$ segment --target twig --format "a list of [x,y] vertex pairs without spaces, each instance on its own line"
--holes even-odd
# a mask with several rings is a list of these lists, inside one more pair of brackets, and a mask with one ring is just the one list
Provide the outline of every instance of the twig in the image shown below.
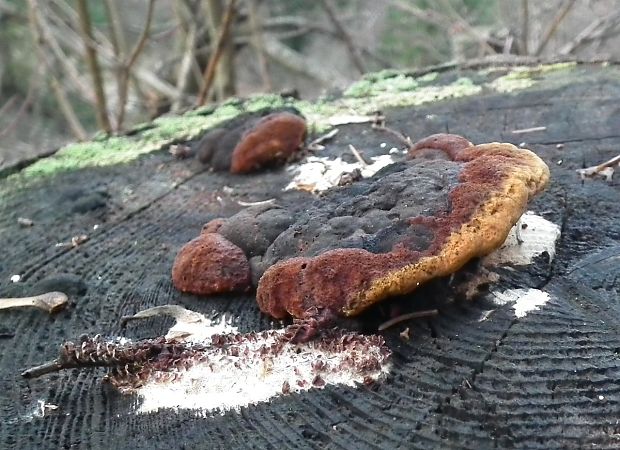
[[329,0],[319,0],[322,6],[336,30],[341,39],[343,40],[348,49],[354,65],[361,74],[365,73],[365,70],[363,62],[359,54],[357,49],[353,43],[352,38],[346,30],[337,16]]
[[387,127],[384,122],[380,122],[372,124],[372,128],[378,130],[388,133],[395,137],[403,144],[409,149],[414,145],[410,137],[397,130]]
[[368,166],[369,164],[352,144],[349,144],[348,147],[351,152],[359,163],[363,166]]
[[67,295],[61,292],[50,292],[32,297],[12,298],[0,298],[0,310],[27,307],[35,307],[49,314],[53,314],[61,310],[67,305],[68,301]]
[[[32,103],[34,99],[34,95],[38,87],[38,81],[35,82],[35,78],[38,78],[38,76],[33,75],[30,81],[27,93],[25,98],[17,111],[10,122],[5,128],[0,130],[0,137],[4,136],[12,130],[19,123],[21,119],[23,114],[26,110]],[[0,117],[4,112],[6,108],[7,110],[18,96],[13,96],[0,110]]]
[[323,135],[318,137],[306,145],[306,148],[311,151],[319,151],[325,148],[322,144],[336,136],[340,130],[338,128],[334,128],[327,133]]
[[93,81],[93,87],[95,92],[97,120],[99,127],[107,133],[111,133],[112,129],[109,120],[107,110],[106,99],[103,84],[103,79],[100,66],[98,60],[96,47],[91,44],[93,37],[91,22],[86,0],[77,0],[77,6],[80,22],[83,42],[86,52],[86,58]]
[[308,78],[313,79],[319,82],[324,86],[329,87],[334,85],[338,75],[325,66],[319,67],[308,60],[305,56],[285,45],[270,35],[266,35],[264,38],[265,51],[268,56],[283,66]]
[[275,201],[274,197],[270,199],[264,200],[263,201],[247,202],[239,200],[235,201],[241,206],[245,206],[243,207],[252,206],[260,206],[264,205],[273,204]]
[[174,112],[179,111],[183,105],[184,94],[188,86],[192,74],[192,70],[196,63],[196,48],[198,32],[198,27],[195,20],[193,20],[191,8],[184,2],[179,3],[184,7],[177,13],[181,29],[186,30],[182,55],[177,74],[176,87],[179,93],[178,97],[174,98],[170,109]]
[[522,3],[522,23],[521,38],[522,54],[528,55],[529,42],[528,44],[529,38],[529,0],[522,0],[521,5]]
[[570,42],[561,47],[558,53],[561,55],[568,55],[574,52],[578,48],[586,43],[596,39],[606,37],[607,32],[617,26],[620,21],[620,10],[603,18],[598,18],[596,19],[586,27]]
[[50,84],[64,117],[77,140],[86,140],[87,134],[69,101],[65,92],[55,74],[55,67],[49,59],[46,51],[43,46],[46,41],[42,33],[42,27],[40,18],[40,14],[36,0],[29,0],[29,21],[36,44],[36,49],[40,59],[47,70],[50,80]]
[[252,42],[257,54],[259,65],[259,71],[262,79],[263,89],[269,92],[272,90],[272,84],[268,69],[263,40],[260,19],[257,9],[257,0],[248,0],[248,7],[249,21],[252,37]]
[[576,0],[568,0],[563,6],[557,14],[547,29],[536,50],[534,53],[535,56],[539,56],[545,48],[550,40],[557,30],[559,25],[564,19],[574,5]]
[[534,132],[542,131],[546,131],[547,127],[545,126],[540,126],[536,127],[526,128],[512,130],[512,134],[524,134]]
[[615,171],[613,166],[617,165],[620,169],[620,155],[619,155],[605,162],[598,165],[592,166],[585,168],[576,170],[583,180],[587,177],[591,177],[598,174],[605,176],[606,180],[610,182]]
[[198,97],[197,106],[201,106],[205,103],[215,77],[215,71],[222,54],[224,47],[235,13],[236,0],[229,0],[227,8],[220,28],[220,32],[213,53],[212,53],[207,66],[203,74],[203,78],[204,82],[202,86]]
[[149,0],[146,20],[143,30],[127,61],[123,63],[121,70],[121,74],[119,78],[119,102],[117,114],[116,129],[121,130],[123,125],[126,107],[129,83],[129,79],[132,67],[142,51],[148,38],[152,21],[155,0]]
[[126,38],[121,24],[121,20],[117,0],[104,0],[104,4],[108,18],[108,22],[110,29],[110,40],[116,56],[120,60],[123,54],[125,54],[127,47]]
[[436,308],[431,310],[419,311],[400,315],[382,323],[378,328],[378,331],[382,331],[404,321],[420,318],[433,317],[438,315],[439,312]]
[[[35,2],[36,13],[40,36],[41,40],[39,44],[42,48],[49,49],[51,54],[50,59],[53,67],[62,67],[64,73],[70,79],[72,89],[77,89],[81,96],[94,106],[96,99],[88,82],[83,77],[73,58],[69,57],[58,41],[59,36],[68,36],[72,31],[65,21],[57,17],[53,8],[47,8],[44,15],[40,10],[40,2]],[[81,54],[82,48],[77,45],[76,53]],[[75,42],[80,42],[76,36]],[[60,72],[56,69],[56,73]]]

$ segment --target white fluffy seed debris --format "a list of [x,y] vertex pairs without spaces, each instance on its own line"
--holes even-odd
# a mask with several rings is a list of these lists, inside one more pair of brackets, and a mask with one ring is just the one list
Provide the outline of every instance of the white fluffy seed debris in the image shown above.
[[294,189],[315,192],[320,192],[328,189],[332,187],[337,186],[343,174],[351,173],[358,169],[361,173],[362,177],[369,177],[373,175],[382,168],[395,162],[391,155],[380,155],[370,158],[370,163],[365,165],[359,162],[352,163],[348,163],[344,161],[339,157],[335,159],[324,157],[311,156],[305,159],[303,163],[295,165],[289,167],[288,170],[294,174],[293,179],[283,190],[290,190]]
[[[321,388],[336,384],[352,386],[371,383],[383,379],[390,371],[390,352],[381,337],[375,335],[367,336],[336,330],[326,332],[323,336],[308,343],[297,345],[282,341],[283,330],[269,330],[259,333],[216,335],[202,343],[209,347],[187,363],[187,369],[177,370],[173,373],[150,371],[137,389],[127,389],[126,383],[123,391],[137,394],[140,399],[137,413],[148,413],[166,408],[175,410],[184,409],[194,410],[199,414],[206,414],[213,411],[237,410],[244,406],[267,401],[275,396]],[[229,343],[222,347],[221,339]]]

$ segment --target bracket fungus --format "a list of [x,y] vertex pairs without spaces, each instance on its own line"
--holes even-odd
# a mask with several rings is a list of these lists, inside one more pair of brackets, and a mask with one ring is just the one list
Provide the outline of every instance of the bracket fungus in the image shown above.
[[214,170],[227,171],[237,174],[243,174],[253,172],[266,167],[283,163],[298,151],[305,140],[307,128],[305,119],[295,110],[289,109],[273,112],[262,111],[255,113],[249,113],[234,119],[212,130],[202,137],[194,147],[200,161],[206,164],[210,164]]
[[250,285],[250,270],[247,258],[241,249],[229,241],[220,234],[216,233],[202,233],[200,236],[187,243],[178,254],[173,267],[172,276],[175,287],[181,291],[204,295],[247,290]]
[[[275,318],[293,317],[301,320],[297,340],[308,340],[314,333],[316,328],[330,322],[336,317],[357,315],[386,298],[409,293],[427,281],[452,274],[460,269],[470,260],[484,256],[501,246],[512,227],[526,210],[528,201],[545,187],[549,178],[549,170],[543,161],[531,151],[505,143],[473,144],[459,136],[442,134],[430,136],[412,146],[406,161],[387,166],[371,177],[343,187],[332,188],[295,214],[273,205],[265,206],[259,213],[243,211],[211,228],[238,247],[250,260],[253,283],[257,288],[256,300],[261,310]],[[260,220],[264,217],[278,217],[278,221]],[[252,247],[247,236],[260,243]]]

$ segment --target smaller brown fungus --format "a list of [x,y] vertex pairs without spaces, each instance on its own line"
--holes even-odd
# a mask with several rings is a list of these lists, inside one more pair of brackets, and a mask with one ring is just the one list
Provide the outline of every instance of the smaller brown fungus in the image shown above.
[[281,164],[291,157],[302,145],[306,136],[306,121],[298,112],[292,109],[288,109],[274,112],[264,111],[242,115],[208,132],[194,147],[200,161],[211,166],[216,170],[240,174],[253,172],[269,166]]
[[408,158],[427,159],[454,159],[459,151],[473,145],[472,143],[463,137],[458,135],[440,133],[431,135],[417,142],[408,150]]
[[172,271],[173,284],[179,291],[200,295],[204,295],[245,291],[249,289],[251,284],[250,271],[248,260],[243,251],[220,234],[214,233],[203,233],[185,245],[178,254],[175,260]]

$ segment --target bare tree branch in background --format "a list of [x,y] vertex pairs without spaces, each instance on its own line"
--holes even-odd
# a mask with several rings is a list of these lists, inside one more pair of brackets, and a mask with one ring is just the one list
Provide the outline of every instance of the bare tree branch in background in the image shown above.
[[247,0],[250,27],[252,36],[252,43],[255,49],[258,58],[260,75],[262,80],[263,90],[268,91],[272,91],[272,85],[265,54],[264,43],[261,22],[257,9],[257,0]]
[[147,16],[145,20],[145,24],[143,30],[128,59],[122,63],[120,77],[119,75],[120,84],[119,82],[118,97],[119,97],[116,121],[116,127],[117,131],[122,129],[125,115],[130,76],[132,68],[147,42],[150,31],[154,8],[155,0],[149,0],[147,12]]
[[[54,63],[62,67],[65,73],[70,79],[72,88],[76,89],[85,100],[94,105],[96,101],[88,82],[81,76],[80,71],[73,62],[73,58],[70,58],[61,46],[56,38],[56,35],[66,33],[68,27],[60,20],[52,22],[54,18],[52,11],[48,8],[43,11],[40,8],[41,6],[37,0],[36,7],[37,12],[36,17],[39,34],[40,33],[42,46],[50,51],[54,57]],[[53,27],[57,29],[55,33]],[[49,23],[47,19],[51,19]]]
[[[10,132],[17,124],[21,119],[24,113],[33,103],[35,96],[35,92],[39,89],[40,77],[33,75],[29,83],[29,86],[27,94],[19,108],[10,122],[4,129],[0,129],[0,138],[1,138]],[[0,110],[0,117],[2,116],[3,112],[11,107],[11,103],[13,103],[17,96],[13,96]]]
[[561,55],[568,55],[573,53],[579,48],[590,42],[608,37],[610,34],[617,33],[620,22],[620,8],[614,12],[604,17],[598,18],[594,20],[587,26],[572,40],[560,48],[559,53]]
[[365,73],[364,64],[356,47],[353,43],[352,39],[348,32],[345,29],[338,17],[330,1],[331,0],[319,0],[322,6],[341,39],[343,40],[347,47],[352,60],[356,68],[361,74]]
[[93,86],[97,100],[96,105],[97,120],[101,129],[107,133],[111,133],[112,129],[108,117],[106,99],[103,84],[103,79],[100,67],[98,61],[96,48],[91,43],[93,40],[91,21],[86,0],[77,0],[78,12],[80,18],[83,43],[86,51],[86,58],[93,80]]
[[171,111],[176,112],[180,110],[183,105],[183,98],[188,87],[193,68],[196,64],[196,51],[198,27],[196,21],[193,20],[191,8],[192,7],[182,0],[177,2],[177,9],[178,19],[182,26],[179,28],[186,29],[184,42],[182,49],[182,56],[177,74],[176,85],[179,94],[172,102],[171,107]]
[[264,41],[266,54],[275,61],[294,72],[317,81],[323,86],[330,87],[334,85],[334,81],[336,74],[330,72],[327,68],[318,66],[298,52],[283,44],[278,40],[270,36],[266,36]]
[[218,64],[224,50],[228,37],[229,31],[235,15],[236,0],[229,0],[226,10],[221,23],[219,26],[219,34],[218,36],[208,64],[203,75],[204,83],[200,90],[197,103],[198,106],[204,105],[214,80]]
[[564,4],[560,9],[555,17],[548,27],[541,40],[534,53],[535,56],[539,56],[543,51],[545,49],[551,38],[555,33],[557,31],[558,27],[573,7],[576,0],[567,0]]
[[42,34],[41,27],[40,13],[38,7],[39,6],[37,0],[28,0],[29,8],[29,20],[37,51],[44,67],[39,67],[39,70],[46,69],[50,81],[50,85],[62,112],[74,136],[79,140],[87,140],[87,134],[84,128],[80,122],[64,90],[55,73],[55,65],[51,62],[47,56],[47,52],[44,46],[45,40]]
[[[221,101],[235,93],[234,78],[234,52],[233,39],[229,39],[229,34],[236,12],[236,0],[229,0],[228,4],[225,10],[222,9],[222,0],[206,0],[206,6],[208,18],[210,40],[212,44],[213,51],[209,61],[209,65],[212,60],[212,56],[216,55],[215,65],[213,66],[214,74],[214,79],[210,82],[215,84],[216,90],[216,100]],[[208,65],[203,74],[203,79],[207,79]],[[203,85],[201,91],[206,87]],[[207,87],[210,91],[211,86]]]
[[526,55],[529,54],[529,4],[529,0],[522,0],[521,4],[522,14],[521,21],[522,19],[521,36],[521,47],[522,53]]

